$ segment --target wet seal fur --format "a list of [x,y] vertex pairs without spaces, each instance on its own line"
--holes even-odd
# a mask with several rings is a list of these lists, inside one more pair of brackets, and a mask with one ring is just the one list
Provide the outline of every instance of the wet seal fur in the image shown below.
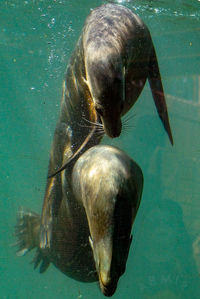
[[[72,56],[67,70],[66,81],[64,84],[64,100],[67,106],[69,106],[67,102],[71,102],[74,110],[80,109],[81,111],[86,106],[90,105],[90,116],[86,121],[92,125],[89,133],[81,138],[81,142],[76,150],[73,149],[71,157],[56,170],[50,174],[51,177],[63,170],[75,157],[88,148],[87,143],[97,140],[95,133],[100,127],[106,135],[112,138],[120,136],[122,126],[121,117],[127,113],[135,103],[143,89],[146,81],[148,79],[156,107],[160,118],[172,144],[173,144],[173,139],[170,126],[165,98],[155,50],[151,36],[147,27],[140,18],[129,9],[120,5],[112,4],[107,4],[94,9],[87,18],[80,37]],[[82,105],[80,105],[80,97],[82,97]],[[82,114],[82,123],[84,112],[80,111]],[[76,120],[80,122],[80,116]]]
[[62,201],[65,196],[64,191],[71,193],[71,174],[74,164],[80,155],[89,148],[99,143],[104,133],[111,137],[119,136],[121,132],[121,117],[127,113],[137,100],[143,89],[146,79],[148,79],[158,113],[173,145],[173,140],[168,117],[167,108],[155,51],[149,30],[140,18],[129,9],[119,5],[107,4],[94,9],[87,18],[81,34],[70,60],[63,85],[63,92],[60,115],[57,123],[51,152],[45,196],[42,213],[41,234],[41,247],[50,247],[51,239],[51,229]]
[[173,145],[173,140],[168,117],[167,109],[157,59],[154,47],[149,30],[140,18],[129,9],[119,5],[111,4],[106,4],[93,10],[86,20],[82,35],[82,43],[84,54],[84,58],[87,84],[94,102],[95,109],[99,115],[106,134],[111,137],[118,137],[121,132],[121,117],[128,112],[137,100],[143,88],[147,78],[148,78],[155,103],[159,115],[167,132],[171,142]]
[[33,261],[35,269],[40,264],[40,272],[43,273],[48,267],[51,262],[64,273],[73,278],[80,281],[90,282],[98,280],[102,291],[105,296],[112,296],[116,289],[119,278],[125,271],[127,259],[132,238],[131,235],[132,226],[140,203],[143,187],[143,175],[139,166],[128,156],[122,151],[114,147],[99,145],[91,148],[80,157],[75,164],[72,174],[72,186],[73,192],[69,195],[65,189],[65,200],[62,200],[58,213],[57,221],[53,223],[51,245],[48,249],[40,247],[40,230],[41,220],[40,216],[32,212],[21,210],[19,213],[18,222],[16,226],[16,234],[18,238],[19,256],[24,255],[35,247],[37,250],[36,255]]
[[[48,176],[41,217],[31,212],[21,212],[17,233],[20,240],[20,255],[34,247],[38,248],[36,257],[34,262],[36,267],[41,261],[40,271],[44,272],[51,261],[62,271],[68,275],[77,279],[89,281],[88,273],[92,273],[95,268],[92,254],[89,243],[80,243],[88,237],[88,229],[80,233],[80,227],[87,227],[86,217],[80,217],[85,211],[75,198],[71,177],[74,165],[81,154],[93,146],[98,144],[102,137],[102,131],[99,136],[99,128],[109,136],[114,138],[121,133],[121,117],[133,106],[140,94],[147,78],[148,78],[159,115],[170,138],[172,144],[173,142],[162,85],[154,47],[148,30],[139,17],[134,14],[128,9],[122,6],[111,4],[107,4],[93,10],[87,19],[81,35],[70,60],[63,85],[63,94],[61,104],[61,109],[54,136],[49,165]],[[91,254],[86,268],[84,257],[85,251]],[[84,244],[87,246],[80,249],[79,244]],[[28,228],[29,223],[35,224]],[[63,248],[67,249],[64,256]],[[115,278],[115,287],[117,279]]]

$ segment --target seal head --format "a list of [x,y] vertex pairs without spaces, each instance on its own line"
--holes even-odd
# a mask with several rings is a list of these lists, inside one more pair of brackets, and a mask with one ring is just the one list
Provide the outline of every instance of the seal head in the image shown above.
[[[114,56],[116,55],[105,56],[99,60],[99,56],[103,54],[97,53],[97,60],[94,56],[94,61],[89,60],[88,69],[88,79],[90,90],[94,103],[96,111],[100,117],[105,132],[109,137],[114,138],[120,136],[122,127],[121,118],[124,105],[124,76],[123,72],[124,68],[121,67],[121,62],[119,61],[119,57]],[[112,109],[114,105],[115,109]]]
[[[73,168],[72,176],[69,175],[71,184],[68,184],[64,181],[60,181],[60,185],[57,184],[53,196],[57,196],[62,195],[59,189],[63,189],[63,195],[56,219],[52,224],[52,229],[51,238],[49,246],[40,246],[45,242],[41,234],[41,216],[28,210],[20,210],[15,232],[18,239],[17,244],[19,246],[18,255],[21,256],[36,248],[36,254],[33,260],[34,268],[39,267],[41,273],[45,272],[51,263],[52,263],[62,272],[68,276],[79,281],[86,282],[90,282],[99,280],[101,290],[105,296],[112,296],[116,289],[120,277],[125,271],[127,259],[132,238],[131,233],[132,226],[140,203],[143,186],[143,176],[140,167],[129,157],[125,153],[114,147],[108,146],[94,146],[84,153],[76,162]],[[46,210],[47,220],[51,218],[53,209]],[[54,204],[49,196],[50,205]]]
[[173,144],[173,140],[170,126],[165,98],[155,50],[149,30],[142,20],[128,8],[119,5],[107,4],[94,9],[87,18],[82,33],[82,39],[85,67],[86,81],[93,100],[96,111],[99,114],[105,133],[112,138],[120,136],[122,126],[121,117],[127,113],[135,103],[139,97],[144,87],[146,81],[148,78],[156,107],[160,118],[168,134],[171,143]]
[[74,167],[72,175],[72,185],[75,196],[80,203],[82,203],[85,210],[89,228],[89,241],[93,252],[93,256],[101,290],[105,296],[112,296],[116,289],[120,277],[125,271],[129,251],[132,238],[131,233],[132,226],[140,203],[143,185],[143,177],[142,172],[139,166],[123,152],[114,147],[98,145],[91,148],[78,159]]

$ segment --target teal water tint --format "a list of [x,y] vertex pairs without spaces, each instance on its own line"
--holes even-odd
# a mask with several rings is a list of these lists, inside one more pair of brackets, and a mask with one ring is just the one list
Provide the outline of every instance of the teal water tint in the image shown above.
[[[196,0],[184,1],[166,1],[162,0],[148,1],[114,1],[130,7],[143,19],[150,29],[156,49],[165,92],[174,140],[174,146],[172,147],[157,115],[148,83],[135,106],[130,112],[129,129],[123,132],[120,138],[111,141],[105,138],[104,142],[115,145],[125,150],[143,169],[145,183],[141,207],[138,213],[133,232],[134,236],[125,274],[120,280],[117,291],[113,298],[134,299],[144,299],[148,298],[159,299],[191,299],[200,298],[200,283],[199,279],[200,269],[200,203],[199,199],[200,165],[200,140],[199,135],[200,121],[200,2]],[[89,11],[104,2],[91,0],[83,1],[2,0],[0,4],[0,169],[0,298],[21,299],[49,298],[81,298],[86,299],[103,298],[96,284],[86,284],[77,282],[65,276],[52,266],[42,275],[35,271],[30,263],[33,253],[21,258],[15,257],[15,249],[10,245],[15,242],[12,235],[18,207],[23,206],[38,212],[41,210],[46,179],[48,160],[52,137],[58,114],[61,95],[62,81],[67,62]]]

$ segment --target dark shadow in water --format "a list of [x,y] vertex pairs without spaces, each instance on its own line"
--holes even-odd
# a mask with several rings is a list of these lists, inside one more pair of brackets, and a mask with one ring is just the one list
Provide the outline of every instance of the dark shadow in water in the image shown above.
[[192,243],[184,225],[182,214],[182,210],[178,203],[168,199],[166,199],[156,204],[154,203],[150,209],[146,209],[145,213],[144,229],[145,233],[140,233],[140,248],[136,248],[140,253],[135,265],[134,264],[135,272],[135,283],[138,287],[141,298],[168,298],[194,298],[192,299],[199,298],[199,278],[192,251]]
[[[131,279],[135,286],[135,298],[178,299],[195,299],[200,298],[200,281],[198,272],[194,257],[193,250],[192,241],[184,223],[183,211],[179,202],[170,199],[166,194],[173,194],[176,198],[176,190],[170,190],[171,180],[176,180],[177,176],[169,172],[169,180],[162,177],[165,173],[163,166],[168,161],[165,161],[165,147],[162,148],[155,145],[154,149],[147,146],[147,159],[144,165],[146,169],[144,176],[145,191],[143,195],[143,209],[137,223],[137,236],[135,245],[133,240],[133,257],[130,261],[134,275]],[[149,136],[148,131],[144,132]],[[184,198],[185,203],[188,198]],[[184,197],[184,188],[182,193]],[[178,197],[177,200],[183,200]]]

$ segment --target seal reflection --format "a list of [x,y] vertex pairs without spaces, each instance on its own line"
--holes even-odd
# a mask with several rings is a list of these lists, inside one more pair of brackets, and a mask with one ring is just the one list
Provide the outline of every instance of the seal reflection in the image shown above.
[[67,275],[77,280],[88,282],[99,280],[101,290],[105,296],[112,296],[116,289],[119,278],[124,273],[132,238],[131,235],[132,226],[140,203],[143,187],[143,175],[139,166],[127,155],[123,151],[111,146],[98,145],[91,148],[87,151],[76,161],[72,173],[71,182],[73,191],[70,196],[63,200],[58,212],[57,220],[53,222],[52,233],[51,246],[47,248],[41,248],[40,243],[40,227],[41,219],[39,215],[29,211],[20,211],[16,228],[16,235],[18,239],[19,250],[17,255],[24,255],[35,247],[37,250],[33,263],[35,268],[40,265],[40,273],[44,272],[51,263]]

